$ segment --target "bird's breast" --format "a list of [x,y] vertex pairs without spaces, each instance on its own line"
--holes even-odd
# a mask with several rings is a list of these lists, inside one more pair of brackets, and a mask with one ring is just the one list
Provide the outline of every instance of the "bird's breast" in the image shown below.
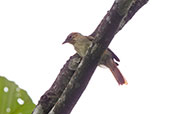
[[85,56],[88,49],[91,44],[91,42],[85,39],[86,40],[81,39],[83,40],[77,41],[74,45],[74,47],[78,54],[82,57],[84,57]]

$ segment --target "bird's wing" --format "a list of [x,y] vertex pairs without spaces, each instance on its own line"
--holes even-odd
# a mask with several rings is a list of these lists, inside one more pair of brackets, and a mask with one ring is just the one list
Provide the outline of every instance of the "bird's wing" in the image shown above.
[[93,41],[95,38],[91,36],[87,36],[87,38],[91,41]]
[[[115,53],[110,50],[112,49],[107,48],[107,49],[111,54],[114,59],[119,62],[120,62],[120,59],[115,55],[117,54],[113,54]],[[95,38],[91,36],[86,37],[91,41],[93,41]]]
[[113,52],[108,48],[107,50],[111,53],[113,58],[117,61],[120,62],[120,59],[116,56],[117,55],[113,53],[115,52]]

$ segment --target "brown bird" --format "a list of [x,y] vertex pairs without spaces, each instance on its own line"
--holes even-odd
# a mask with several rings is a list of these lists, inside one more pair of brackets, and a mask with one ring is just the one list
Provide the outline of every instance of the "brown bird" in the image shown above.
[[[117,66],[118,65],[114,60],[114,59],[119,62],[120,61],[118,57],[108,48],[109,49],[106,49],[102,56],[100,60],[99,65],[103,65],[109,68],[117,81],[119,85],[127,84],[127,81],[126,80],[121,73]],[[82,57],[84,57],[85,56],[88,49],[92,43],[92,42],[94,39],[94,37],[90,36],[84,36],[81,34],[76,32],[72,32],[74,33],[69,34],[66,39],[63,43],[63,44],[65,43],[69,43],[73,45],[78,54]]]

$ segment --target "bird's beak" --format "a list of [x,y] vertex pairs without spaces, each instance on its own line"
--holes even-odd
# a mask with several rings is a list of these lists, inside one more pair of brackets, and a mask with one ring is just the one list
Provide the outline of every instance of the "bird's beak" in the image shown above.
[[62,44],[64,44],[68,42],[66,39]]
[[68,35],[64,42],[61,44],[70,43],[71,39],[71,35]]
[[69,39],[68,36],[62,44],[69,43]]

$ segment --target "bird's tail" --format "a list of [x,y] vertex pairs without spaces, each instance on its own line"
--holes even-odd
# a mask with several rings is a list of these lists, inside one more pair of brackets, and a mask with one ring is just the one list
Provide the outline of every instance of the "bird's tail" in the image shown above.
[[123,76],[118,68],[116,63],[111,59],[107,62],[107,66],[111,71],[119,85],[127,84],[126,85],[128,84],[126,80]]

